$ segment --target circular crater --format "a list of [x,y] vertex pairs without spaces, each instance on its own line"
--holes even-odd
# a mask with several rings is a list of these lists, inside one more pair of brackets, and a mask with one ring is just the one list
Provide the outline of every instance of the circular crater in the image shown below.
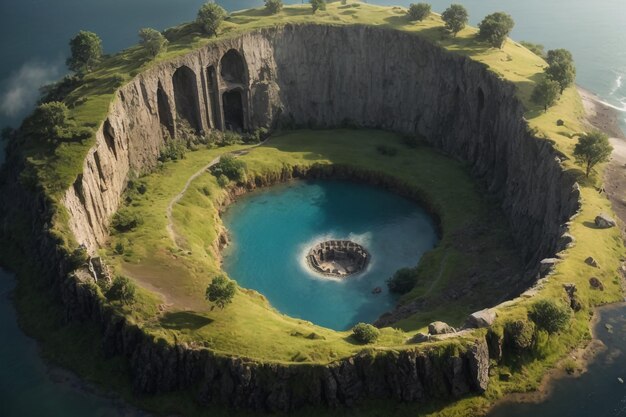
[[328,240],[319,243],[311,248],[306,257],[307,264],[313,270],[325,276],[341,278],[345,278],[363,271],[367,266],[370,259],[370,255],[366,249],[357,243],[347,240]]

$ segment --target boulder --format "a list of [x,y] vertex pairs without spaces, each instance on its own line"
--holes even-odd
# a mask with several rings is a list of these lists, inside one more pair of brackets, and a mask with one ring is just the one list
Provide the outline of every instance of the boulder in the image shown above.
[[495,320],[496,316],[495,312],[489,309],[485,309],[472,313],[467,319],[465,325],[466,328],[485,328],[491,326]]
[[595,224],[597,227],[602,229],[614,227],[616,226],[616,223],[614,219],[608,215],[604,213],[603,213],[595,217]]
[[436,335],[454,333],[457,331],[452,327],[447,324],[447,323],[439,321],[435,321],[437,322],[433,322],[428,325],[428,331],[430,335]]
[[428,334],[423,333],[419,332],[421,333],[417,333],[414,337],[410,339],[409,343],[421,343],[429,341],[431,338],[432,337]]
[[544,277],[549,274],[553,271],[555,266],[559,261],[559,259],[555,258],[547,258],[540,261],[539,271],[540,277]]
[[589,257],[585,259],[585,263],[590,266],[597,268],[599,268],[599,266],[597,262],[594,258],[590,256],[591,257]]
[[559,238],[558,247],[562,250],[574,246],[576,241],[574,237],[569,233],[565,233]]
[[604,290],[604,287],[601,281],[596,277],[592,277],[590,278],[589,279],[589,283],[591,287],[591,288],[596,289],[602,291]]

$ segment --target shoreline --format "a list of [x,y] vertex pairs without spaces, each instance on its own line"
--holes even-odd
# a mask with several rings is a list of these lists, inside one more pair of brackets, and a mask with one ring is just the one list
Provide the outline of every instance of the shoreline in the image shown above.
[[626,135],[620,125],[619,116],[619,112],[615,109],[603,103],[600,97],[596,93],[577,85],[576,87],[583,103],[585,114],[585,120],[587,124],[606,133],[612,138],[626,140]]

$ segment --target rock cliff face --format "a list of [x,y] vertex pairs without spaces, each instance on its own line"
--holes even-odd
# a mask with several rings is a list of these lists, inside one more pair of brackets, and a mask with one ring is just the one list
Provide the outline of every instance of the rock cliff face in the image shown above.
[[[119,90],[105,121],[97,133],[97,142],[85,159],[82,173],[61,201],[69,213],[69,225],[77,240],[93,253],[106,241],[110,217],[117,210],[128,176],[152,170],[167,135],[176,136],[177,124],[182,118],[196,131],[228,127],[250,129],[277,124],[296,126],[332,127],[347,123],[365,127],[388,129],[407,134],[420,134],[451,156],[467,162],[474,173],[500,201],[531,271],[537,269],[540,260],[556,253],[565,224],[579,206],[577,186],[562,170],[555,151],[547,141],[535,139],[529,133],[513,86],[498,78],[483,65],[444,50],[416,36],[386,29],[359,26],[339,27],[309,25],[265,29],[222,40],[184,56],[153,67]],[[447,398],[484,390],[488,382],[489,356],[486,341],[481,337],[455,353],[411,350],[358,356],[328,365],[299,365],[263,364],[240,358],[218,356],[198,347],[162,344],[103,306],[82,272],[65,277],[71,268],[46,232],[54,208],[11,183],[5,187],[33,219],[33,251],[50,272],[66,306],[69,320],[93,320],[102,327],[106,352],[126,356],[136,390],[145,394],[198,387],[198,400],[259,409],[289,410],[308,404],[349,405],[363,398],[392,398],[403,401],[419,401],[435,397]]]

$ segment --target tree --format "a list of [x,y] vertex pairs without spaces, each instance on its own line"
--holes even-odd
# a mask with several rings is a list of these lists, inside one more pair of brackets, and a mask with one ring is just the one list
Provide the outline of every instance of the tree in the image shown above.
[[71,56],[67,59],[66,64],[70,70],[79,73],[83,73],[91,71],[101,58],[102,54],[102,45],[101,40],[96,33],[85,31],[80,31],[75,37],[71,39],[69,43],[71,51]]
[[140,44],[143,46],[150,56],[154,57],[164,50],[168,43],[168,40],[158,31],[154,29],[150,28],[143,28],[139,31],[138,35],[140,39]]
[[528,314],[529,318],[533,321],[538,328],[546,331],[551,334],[565,329],[569,322],[571,314],[569,308],[552,300],[539,300],[533,304]]
[[359,323],[353,327],[352,332],[353,337],[359,342],[365,344],[373,343],[377,340],[380,335],[380,331],[375,327],[370,324],[363,323]]
[[465,7],[459,4],[453,4],[445,10],[442,14],[442,18],[445,23],[445,28],[449,31],[455,36],[462,30],[464,29],[468,21],[468,13]]
[[231,303],[236,291],[236,285],[234,282],[223,275],[217,275],[206,289],[206,299],[221,309],[225,308],[225,305]]
[[317,10],[326,10],[326,4],[325,0],[310,0],[311,8],[312,6],[313,13],[316,13]]
[[217,32],[221,23],[227,15],[226,11],[219,5],[211,1],[210,1],[201,6],[198,12],[196,22],[206,34],[213,36],[217,35]]
[[265,0],[265,6],[269,13],[271,14],[275,14],[279,13],[282,9],[283,8],[283,4],[282,0]]
[[600,163],[608,161],[613,149],[609,142],[608,136],[600,131],[592,131],[581,136],[574,148],[574,154],[576,161],[584,166],[586,176],[588,178],[594,166]]
[[124,276],[118,275],[114,279],[112,284],[106,295],[109,300],[118,300],[124,304],[128,304],[132,303],[135,299],[136,292],[136,288],[133,282],[129,278]]
[[547,52],[546,60],[549,66],[545,71],[549,78],[559,83],[560,87],[561,95],[566,88],[573,84],[576,74],[576,70],[575,68],[572,54],[567,50],[563,49],[558,49],[554,50],[551,50]]
[[421,21],[430,15],[431,11],[431,5],[426,3],[419,3],[415,4],[411,3],[409,7],[407,14],[411,21]]
[[479,38],[486,41],[494,47],[502,48],[515,23],[510,15],[500,12],[496,12],[485,17],[479,25]]
[[555,104],[559,96],[560,86],[557,82],[552,80],[548,78],[545,78],[538,83],[537,83],[533,90],[531,97],[531,100],[535,103],[542,106],[546,112],[549,106],[550,107]]

